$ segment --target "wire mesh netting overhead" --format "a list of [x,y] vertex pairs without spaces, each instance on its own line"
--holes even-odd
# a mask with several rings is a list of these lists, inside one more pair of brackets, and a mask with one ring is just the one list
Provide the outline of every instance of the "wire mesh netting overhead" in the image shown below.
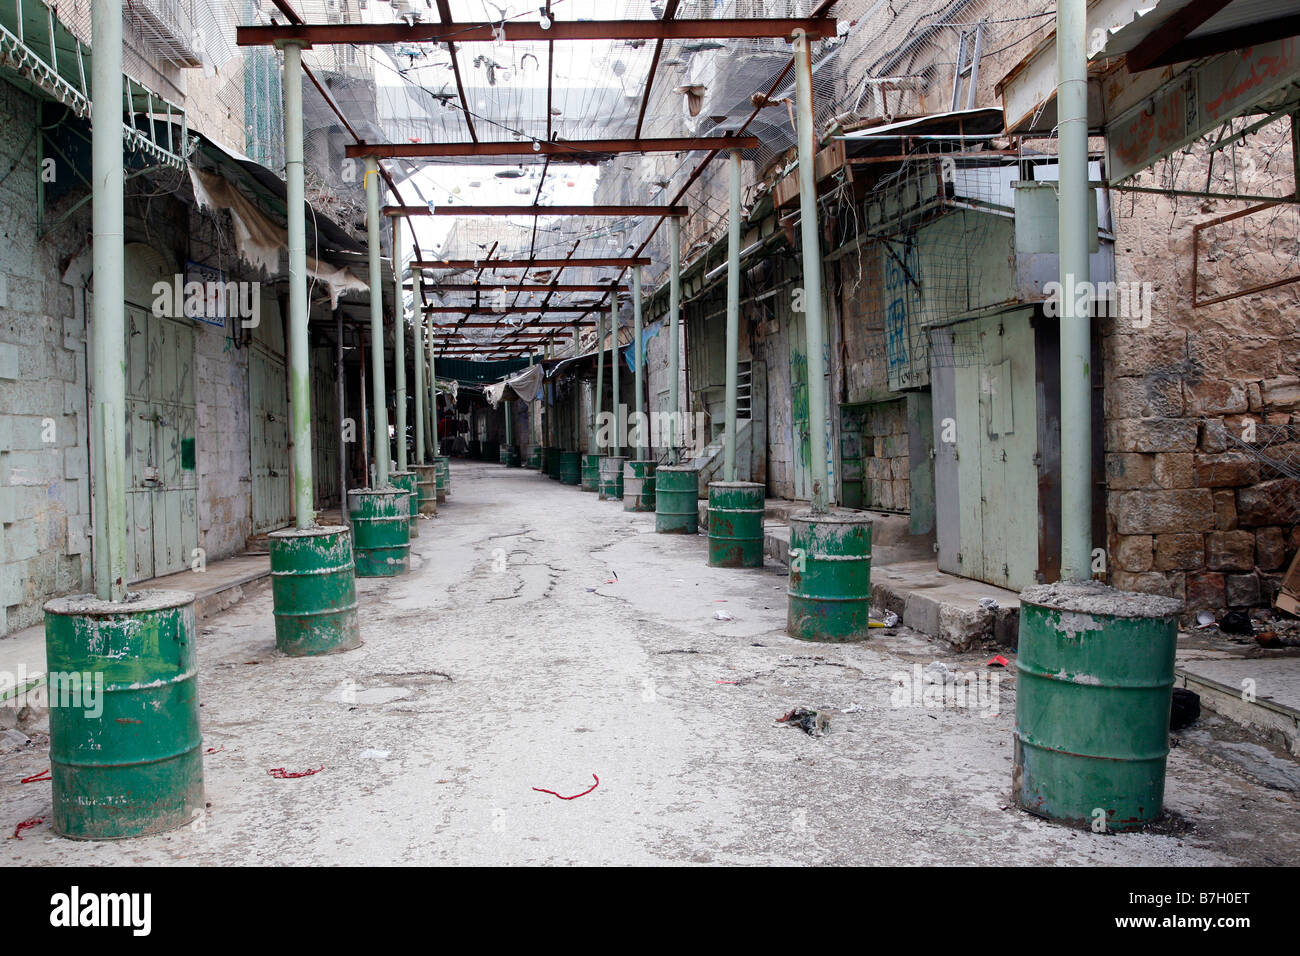
[[[745,153],[745,203],[751,203],[794,165],[793,46],[786,36],[761,39],[475,41],[316,45],[303,53],[312,81],[303,84],[308,199],[357,238],[364,236],[364,176],[361,161],[346,158],[345,148],[358,140],[384,144],[551,141],[645,137],[703,137],[742,131],[760,144]],[[541,21],[796,18],[818,12],[838,18],[838,34],[812,43],[815,121],[820,133],[968,106],[982,92],[982,106],[991,104],[991,84],[1046,34],[1055,5],[1046,0],[1010,4],[991,0],[842,0],[823,10],[817,0],[502,0],[290,0],[290,8],[308,24],[454,23],[535,24]],[[196,127],[280,173],[284,164],[281,54],[272,47],[236,47],[236,26],[289,22],[271,0],[127,0],[128,67],[165,95],[188,102]],[[587,204],[684,205],[683,248],[688,263],[724,235],[727,216],[726,163],[714,162],[700,173],[704,151],[587,158],[578,164],[528,151],[512,157],[383,160],[399,191],[384,200],[418,206]],[[645,286],[652,289],[667,277],[668,231],[659,217],[474,219],[413,216],[404,249],[425,259],[493,259],[646,256]],[[569,269],[554,273],[474,269],[427,274],[440,283],[557,281],[583,286],[630,278],[623,268]],[[89,39],[89,0],[59,4],[59,15]],[[427,305],[457,305],[472,301],[460,290],[428,291]],[[583,291],[552,293],[548,306],[608,299]],[[512,309],[529,304],[527,292],[510,293]]]

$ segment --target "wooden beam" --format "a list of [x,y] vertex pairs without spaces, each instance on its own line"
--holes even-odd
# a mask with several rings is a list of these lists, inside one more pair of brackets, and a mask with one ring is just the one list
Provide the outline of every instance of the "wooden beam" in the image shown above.
[[1129,73],[1136,73],[1150,68],[1177,43],[1186,39],[1189,33],[1226,7],[1231,0],[1192,0],[1187,5],[1177,10],[1148,34],[1131,50],[1126,53],[1126,65]]
[[415,260],[410,264],[412,268],[435,270],[465,270],[469,269],[492,270],[575,268],[592,268],[609,267],[622,268],[634,265],[650,266],[652,260],[647,257],[596,257],[575,259],[557,258],[518,259],[514,258],[500,259],[478,259]]
[[385,206],[382,213],[387,216],[473,216],[477,217],[526,216],[618,217],[648,216],[653,217],[685,217],[688,213],[686,206],[624,205],[517,205],[450,205],[431,208],[424,206]]
[[798,18],[731,18],[709,19],[556,21],[546,30],[537,22],[449,22],[443,12],[448,0],[438,0],[442,23],[334,24],[298,24],[236,27],[236,41],[238,46],[270,46],[291,41],[308,45],[380,45],[425,43],[590,41],[597,40],[663,40],[788,39],[801,30],[814,40],[836,36],[838,21],[832,17]]
[[[470,284],[426,283],[425,289],[441,293],[456,291],[496,292],[503,290],[509,292],[565,292],[604,293],[610,290],[612,284],[528,284],[479,282]],[[628,285],[618,285],[612,287],[621,292],[628,291]]]
[[488,316],[493,315],[503,315],[536,314],[542,312],[556,313],[583,314],[599,309],[599,304],[588,306],[563,306],[531,307],[527,306],[509,307],[502,309],[494,309],[487,307],[463,306],[424,306],[424,314],[457,314],[468,313]]
[[[1234,50],[1244,49],[1272,40],[1300,36],[1300,15],[1292,15],[1252,23],[1215,33],[1181,40],[1150,61],[1149,69],[1193,60]],[[1129,73],[1135,72],[1131,61],[1126,57]]]
[[485,141],[446,143],[363,143],[345,146],[345,155],[349,158],[375,157],[382,158],[423,159],[461,157],[547,156],[559,161],[596,162],[602,158],[622,154],[641,154],[661,152],[683,152],[721,148],[755,149],[760,142],[755,136],[733,137],[706,136],[702,137],[678,137],[545,141]]

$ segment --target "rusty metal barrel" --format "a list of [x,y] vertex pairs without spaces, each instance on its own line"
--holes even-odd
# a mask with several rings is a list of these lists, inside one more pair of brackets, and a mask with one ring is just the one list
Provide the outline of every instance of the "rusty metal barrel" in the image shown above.
[[409,571],[410,525],[408,493],[403,489],[390,488],[386,489],[349,489],[349,509],[354,541],[354,559],[357,577],[380,577],[401,575]]
[[571,485],[579,485],[581,480],[581,468],[580,453],[576,451],[561,451],[559,458],[559,478],[562,484]]
[[413,466],[417,476],[418,502],[420,513],[426,515],[437,515],[437,468],[435,464]]
[[624,511],[653,512],[655,508],[656,480],[656,462],[652,460],[628,461],[624,464],[623,499]]
[[317,526],[307,529],[286,529],[268,534],[277,649],[290,656],[314,656],[344,651],[360,646],[351,532],[347,526]]
[[599,478],[599,463],[600,455],[587,453],[581,456],[581,491],[598,492]]
[[598,496],[600,500],[621,500],[623,496],[624,464],[627,459],[622,456],[604,456],[599,459],[598,468],[599,483],[598,488]]
[[842,642],[862,640],[870,636],[870,584],[872,520],[859,513],[815,514],[804,512],[790,516],[790,525],[787,633],[793,637],[810,641]]
[[438,503],[443,503],[450,492],[450,458],[446,456],[434,456],[434,463],[437,470],[436,499]]
[[709,483],[708,529],[708,564],[715,567],[762,567],[764,552],[763,520],[764,516],[764,486],[758,483],[735,481],[716,481]]
[[1159,596],[1118,591],[1096,582],[1064,582],[1030,587],[1021,593],[1017,673],[1013,798],[1020,807],[1036,815],[1071,824],[1117,831],[1137,829],[1162,817],[1180,601]]
[[656,521],[656,531],[660,533],[696,534],[698,530],[698,469],[687,465],[659,466],[656,471],[655,505]]
[[408,502],[410,518],[409,535],[412,539],[419,536],[419,500],[418,477],[417,473],[413,471],[392,471],[389,476],[392,484],[396,487],[408,492]]
[[57,599],[44,604],[49,715],[53,831],[60,836],[84,840],[119,839],[158,833],[202,820],[204,809],[194,594],[146,589],[121,602],[100,601],[93,593]]

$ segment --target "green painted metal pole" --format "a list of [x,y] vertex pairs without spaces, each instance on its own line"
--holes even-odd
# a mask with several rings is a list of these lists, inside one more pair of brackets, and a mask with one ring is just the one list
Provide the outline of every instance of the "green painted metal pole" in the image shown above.
[[379,174],[377,160],[367,156],[365,175],[369,264],[369,284],[371,336],[372,415],[374,424],[375,486],[381,488],[388,486],[391,467],[387,414],[384,360],[385,354],[381,283]]
[[293,448],[295,525],[300,531],[315,525],[308,326],[309,314],[306,251],[301,49],[298,44],[288,44],[283,47],[284,78],[287,233],[289,276],[289,344],[290,406]]
[[425,423],[426,410],[424,375],[426,358],[425,335],[425,319],[422,309],[416,308],[413,322],[414,326],[413,331],[414,336],[413,351],[415,406],[415,455],[417,464],[425,464],[428,460],[425,443],[426,439]]
[[724,481],[736,481],[736,435],[737,425],[739,326],[741,215],[741,188],[742,158],[738,150],[732,150],[729,155],[729,197],[725,369]]
[[614,457],[622,456],[623,422],[622,409],[620,403],[620,380],[621,376],[619,348],[619,319],[617,293],[612,292],[611,319],[611,350],[612,401],[615,429],[613,452]]
[[92,262],[95,291],[93,302],[93,359],[94,421],[99,431],[94,456],[103,493],[95,495],[94,582],[99,600],[120,601],[125,598],[127,581],[125,411],[126,402],[124,280],[124,179],[122,101],[123,97],[122,49],[123,17],[121,0],[92,0],[92,41],[95,52],[92,62]]
[[597,438],[599,431],[599,420],[603,403],[605,342],[605,332],[604,317],[602,313],[597,313],[597,337],[596,341],[597,355],[597,371],[594,402],[593,403],[592,432],[590,454],[600,454],[600,448]]
[[811,512],[819,515],[828,511],[828,478],[826,436],[825,357],[823,323],[822,266],[814,165],[816,148],[814,124],[811,49],[807,34],[800,33],[795,37],[796,111],[798,135],[798,173],[800,192],[801,243],[804,289],[808,403],[812,489]]
[[513,445],[512,404],[511,400],[507,399],[503,401],[505,416],[505,436],[507,448]]
[[1090,306],[1077,315],[1075,289],[1090,280],[1089,251],[1087,105],[1086,0],[1058,0],[1057,30],[1059,165],[1059,263],[1061,290],[1059,298],[1062,533],[1061,579],[1078,581],[1090,579],[1092,490],[1091,432]]
[[635,451],[637,461],[644,461],[648,456],[648,451],[644,443],[648,423],[644,416],[643,395],[644,391],[643,372],[643,320],[641,292],[641,266],[634,265],[632,271],[632,291],[634,326],[634,399],[633,406],[638,424],[637,433],[638,442]]
[[401,245],[401,231],[398,217],[392,217],[392,250],[394,281],[395,352],[394,357],[395,392],[396,405],[395,409],[396,431],[397,471],[404,472],[408,470],[408,458],[406,438],[407,411],[406,364],[406,328],[405,299],[403,289],[403,259]]
[[680,372],[681,262],[681,218],[673,217],[670,226],[670,269],[669,312],[670,334],[669,342],[670,358],[670,451],[671,461],[678,464],[679,424],[683,410],[681,406]]
[[437,394],[435,344],[434,338],[430,335],[426,340],[426,345],[428,354],[429,392],[429,415],[430,419],[429,432],[429,439],[432,457],[438,457],[440,452],[438,433]]

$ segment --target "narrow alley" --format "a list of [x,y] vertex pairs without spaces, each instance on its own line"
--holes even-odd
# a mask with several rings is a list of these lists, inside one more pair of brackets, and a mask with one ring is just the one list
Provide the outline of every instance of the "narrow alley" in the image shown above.
[[[276,654],[269,593],[264,590],[202,623],[199,641],[204,769],[209,808],[203,825],[127,841],[88,843],[59,839],[43,824],[4,844],[4,863],[267,865],[352,864],[480,864],[1051,865],[1300,864],[1294,794],[1262,786],[1176,746],[1171,753],[1165,802],[1171,818],[1154,832],[1117,836],[1067,829],[1014,810],[1010,794],[1015,672],[999,670],[995,696],[962,706],[893,706],[899,676],[940,659],[959,671],[981,670],[992,651],[951,654],[903,626],[861,645],[810,645],[784,635],[786,578],[778,561],[744,572],[706,567],[703,536],[653,535],[653,520],[521,468],[454,462],[450,498],[414,541],[410,575],[359,582],[364,647],[344,654],[299,659]],[[46,765],[39,748],[0,755],[0,804],[15,822],[48,808],[47,788],[17,783]],[[820,738],[775,720],[801,704],[823,709],[832,723]],[[274,779],[270,769],[318,769],[308,778]],[[600,784],[584,798],[562,801],[535,788],[571,796],[591,787],[595,774]]]

